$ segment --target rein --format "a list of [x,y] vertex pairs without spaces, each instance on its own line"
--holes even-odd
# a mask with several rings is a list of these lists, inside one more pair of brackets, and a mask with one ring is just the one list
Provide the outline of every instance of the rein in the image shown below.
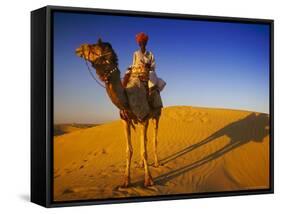
[[91,76],[96,82],[97,84],[104,88],[107,88],[101,83],[99,83],[101,82],[97,80],[92,72],[86,59],[85,58],[85,63],[89,72]]

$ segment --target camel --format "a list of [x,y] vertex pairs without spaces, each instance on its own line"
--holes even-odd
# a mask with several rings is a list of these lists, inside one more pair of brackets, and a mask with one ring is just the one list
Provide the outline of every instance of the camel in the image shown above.
[[139,127],[141,132],[140,139],[141,157],[140,164],[144,169],[144,187],[154,185],[150,172],[147,159],[147,131],[150,119],[153,125],[153,143],[154,167],[158,167],[159,163],[157,155],[157,144],[158,126],[161,113],[161,108],[153,109],[149,108],[149,113],[145,117],[141,119],[136,116],[130,108],[128,100],[128,96],[120,78],[120,71],[118,67],[118,58],[110,43],[103,42],[100,38],[96,44],[83,44],[76,49],[76,55],[83,58],[91,64],[100,80],[104,83],[107,94],[112,102],[120,111],[120,117],[124,125],[126,142],[126,167],[124,175],[123,187],[128,187],[131,181],[130,176],[131,160],[133,152],[131,137],[131,129],[135,128],[135,124]]

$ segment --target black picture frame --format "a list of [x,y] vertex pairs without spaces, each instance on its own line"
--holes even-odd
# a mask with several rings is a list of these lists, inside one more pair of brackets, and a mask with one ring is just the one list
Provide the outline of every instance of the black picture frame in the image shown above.
[[[54,207],[84,205],[103,204],[131,202],[137,202],[167,200],[214,197],[263,194],[274,193],[274,88],[274,21],[267,19],[258,19],[240,18],[211,16],[193,15],[135,11],[100,9],[71,7],[51,6],[47,6],[31,12],[31,201],[45,207]],[[270,188],[259,190],[247,190],[219,192],[198,193],[175,195],[159,196],[137,197],[80,201],[58,202],[53,202],[53,195],[53,125],[53,53],[53,12],[56,11],[71,13],[81,13],[117,15],[166,18],[173,19],[179,19],[198,20],[222,22],[258,23],[270,25],[270,101],[269,105],[270,125]]]

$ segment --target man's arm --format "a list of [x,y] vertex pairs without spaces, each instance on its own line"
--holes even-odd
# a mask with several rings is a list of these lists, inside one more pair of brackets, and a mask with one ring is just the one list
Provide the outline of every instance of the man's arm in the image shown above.
[[150,51],[151,55],[151,65],[150,66],[151,70],[155,71],[156,64],[155,61],[155,57],[154,56]]
[[134,66],[136,63],[136,52],[134,52],[133,56],[133,60],[132,65]]

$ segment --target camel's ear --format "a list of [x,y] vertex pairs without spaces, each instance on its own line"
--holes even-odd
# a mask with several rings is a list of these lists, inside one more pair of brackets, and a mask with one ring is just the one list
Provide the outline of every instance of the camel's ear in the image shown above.
[[102,39],[100,37],[98,40],[98,44],[102,44]]

